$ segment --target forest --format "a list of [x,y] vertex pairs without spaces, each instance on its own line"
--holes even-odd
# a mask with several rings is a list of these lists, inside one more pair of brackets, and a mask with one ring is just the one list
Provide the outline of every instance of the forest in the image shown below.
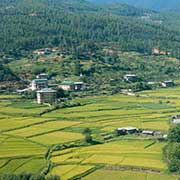
[[180,55],[178,51],[180,46],[179,32],[171,30],[159,24],[152,23],[145,21],[140,18],[142,16],[151,15],[156,12],[138,10],[126,5],[124,10],[123,6],[115,7],[95,6],[82,0],[77,0],[73,1],[69,0],[65,1],[48,0],[34,1],[18,0],[10,1],[6,0],[1,2],[0,17],[0,26],[1,30],[0,35],[0,52],[2,55],[7,54],[16,57],[26,55],[31,51],[37,48],[57,46],[61,48],[67,48],[72,52],[76,51],[83,44],[93,43],[102,46],[104,44],[115,43],[124,51],[134,51],[151,54],[153,48],[156,47],[169,52],[175,57],[180,57]]

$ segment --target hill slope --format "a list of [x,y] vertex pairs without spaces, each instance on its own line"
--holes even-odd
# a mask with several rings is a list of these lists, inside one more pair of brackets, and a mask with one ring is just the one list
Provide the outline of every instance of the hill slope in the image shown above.
[[170,0],[172,1],[164,0],[87,0],[91,2],[104,3],[124,3],[132,5],[138,7],[151,9],[156,10],[176,10],[180,11],[180,1],[178,0]]
[[10,69],[6,67],[1,64],[0,65],[0,82],[9,81],[18,81],[19,79]]
[[[18,0],[10,1],[6,0],[1,2],[2,6],[0,13],[0,26],[1,30],[0,35],[0,53],[10,53],[16,56],[24,54],[29,51],[38,48],[50,46],[56,46],[68,48],[71,51],[77,51],[78,47],[87,46],[92,43],[100,44],[105,43],[105,44],[114,43],[118,44],[122,50],[143,52],[151,53],[153,47],[158,47],[165,50],[173,51],[176,55],[180,46],[179,39],[179,34],[176,32],[170,31],[159,25],[148,23],[139,18],[138,17],[143,15],[141,10],[129,8],[128,6],[120,6],[122,14],[120,13],[121,16],[116,16],[119,12],[116,7],[109,9],[103,6],[94,6],[82,0],[74,0],[76,1],[68,0],[64,1],[54,0],[29,1],[25,0]],[[125,13],[127,9],[132,13]],[[130,14],[134,17],[129,18]],[[93,11],[95,9],[98,11]]]

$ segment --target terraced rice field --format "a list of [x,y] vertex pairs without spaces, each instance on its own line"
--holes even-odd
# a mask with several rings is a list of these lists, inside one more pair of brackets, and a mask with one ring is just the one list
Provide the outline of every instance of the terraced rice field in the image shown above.
[[160,169],[164,170],[166,169],[166,165],[162,160],[161,150],[164,145],[164,143],[157,143],[153,145],[148,148],[145,148],[150,144],[152,144],[152,141],[148,140],[144,141],[132,140],[120,140],[122,141],[117,141],[95,146],[79,148],[73,148],[68,151],[63,152],[62,150],[58,156],[58,152],[56,152],[51,155],[54,155],[51,160],[53,162],[59,164],[67,164],[77,162],[75,163],[80,163],[84,165],[87,164],[91,164],[91,165],[95,164],[114,165],[133,166],[142,167],[147,167],[155,169]]
[[122,171],[104,170],[97,170],[97,171],[83,178],[83,180],[98,180],[100,179],[107,180],[111,179],[116,180],[136,180],[134,179],[141,180],[175,180],[179,179],[170,175],[164,174],[154,173],[138,172],[126,171]]
[[[114,135],[115,128],[126,126],[132,126],[149,130],[154,130],[166,132],[170,125],[170,116],[176,114],[180,114],[180,87],[175,88],[141,92],[138,96],[131,96],[121,95],[94,97],[90,97],[74,100],[81,103],[82,106],[61,109],[40,115],[44,111],[51,107],[38,105],[32,102],[23,100],[18,96],[0,95],[0,173],[13,172],[11,173],[31,172],[38,173],[42,171],[47,167],[49,163],[54,163],[55,166],[49,172],[49,174],[59,174],[64,180],[69,179],[75,176],[83,174],[84,179],[103,179],[108,178],[108,174],[117,179],[132,179],[135,173],[140,180],[146,178],[146,180],[177,179],[173,176],[162,173],[168,168],[162,159],[162,149],[166,143],[157,141],[152,137],[142,137],[135,135],[131,135],[124,137],[114,137],[109,140],[104,140],[104,135]],[[84,143],[82,132],[87,127],[92,130],[94,139],[103,143],[101,144],[77,147],[54,151],[48,151],[55,145]],[[133,167],[140,168],[146,168],[152,170],[161,171],[161,173],[116,171],[102,169],[94,171],[97,167],[109,167],[118,166],[129,168]]]
[[70,127],[75,125],[79,124],[79,122],[69,121],[48,121],[50,122],[46,122],[35,125],[33,125],[29,127],[16,130],[12,131],[11,130],[8,134],[26,137],[40,135],[38,134],[43,134],[49,132],[59,129],[60,130],[64,128]]
[[64,132],[58,131],[60,132],[54,132],[38,136],[36,136],[32,138],[29,138],[32,140],[43,144],[47,144],[49,145],[54,144],[58,144],[68,142],[79,140],[83,138],[82,134],[78,133]]
[[85,165],[60,165],[62,166],[58,166],[53,169],[50,173],[52,175],[57,175],[61,176],[61,178],[62,180],[66,180],[73,177],[77,175],[79,175],[93,168],[93,166]]

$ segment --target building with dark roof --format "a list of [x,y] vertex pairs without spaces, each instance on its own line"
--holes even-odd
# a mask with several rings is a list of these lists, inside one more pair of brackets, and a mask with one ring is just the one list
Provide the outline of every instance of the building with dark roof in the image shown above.
[[39,90],[43,89],[48,88],[48,80],[46,79],[34,79],[33,81],[32,79],[31,86],[31,90]]

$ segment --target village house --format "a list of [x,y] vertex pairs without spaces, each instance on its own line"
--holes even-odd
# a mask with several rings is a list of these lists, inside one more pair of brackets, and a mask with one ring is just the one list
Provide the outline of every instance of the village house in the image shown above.
[[176,124],[180,124],[180,119],[175,119],[171,121],[173,122],[171,123]]
[[117,128],[117,133],[120,135],[131,134],[140,132],[139,131],[139,129],[138,128],[129,126],[130,127],[127,127]]
[[35,51],[34,52],[35,54],[40,55],[47,55],[51,53],[52,51],[52,49],[50,48],[41,48],[43,49],[38,49]]
[[83,82],[79,82],[67,81],[63,81],[58,87],[66,91],[71,90],[80,91],[84,89],[84,83]]
[[39,79],[48,79],[48,74],[45,73],[41,73],[37,75],[36,78]]
[[138,76],[135,74],[125,74],[127,75],[123,75],[125,76],[123,77],[126,82],[136,82],[138,80]]
[[180,124],[180,115],[178,114],[179,115],[175,115],[171,116],[171,123],[174,124]]
[[84,89],[84,83],[82,82],[74,82],[74,90],[80,91]]
[[172,87],[176,84],[174,82],[170,80],[171,81],[163,81],[161,84],[161,86],[165,88],[168,87]]
[[47,88],[37,91],[37,103],[40,104],[48,103],[49,104],[53,104],[57,102],[57,91],[49,88]]
[[48,88],[48,80],[46,79],[34,79],[33,81],[32,79],[31,86],[31,90],[38,90],[46,88]]
[[171,116],[172,120],[176,119],[180,119],[180,114],[175,115]]
[[142,133],[142,135],[149,135],[154,136],[154,131],[147,130],[143,130]]
[[155,48],[152,50],[152,54],[157,55],[170,55],[170,52],[165,51],[161,51],[160,49]]
[[62,83],[58,85],[58,88],[60,88],[66,91],[73,90],[74,86],[74,83],[71,81],[63,81]]

